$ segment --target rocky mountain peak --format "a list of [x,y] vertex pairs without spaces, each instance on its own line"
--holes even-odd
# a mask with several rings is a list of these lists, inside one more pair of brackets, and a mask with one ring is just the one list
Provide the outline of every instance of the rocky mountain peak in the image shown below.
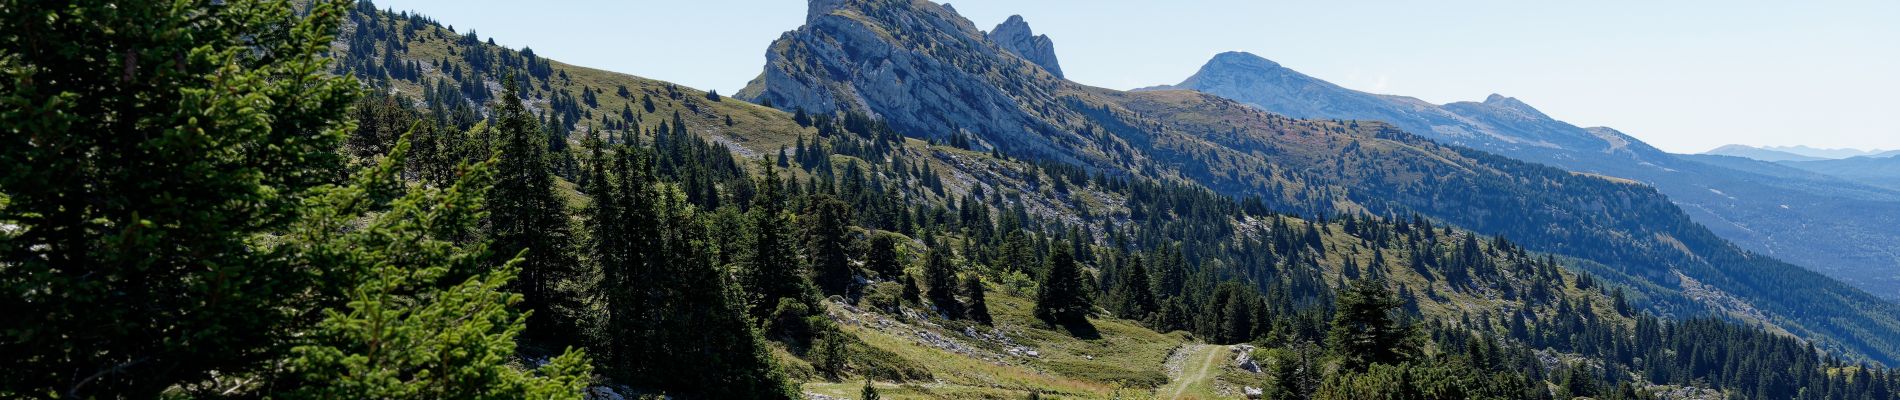
[[1488,96],[1482,103],[1486,105],[1519,113],[1529,117],[1540,119],[1551,119],[1548,116],[1531,106],[1513,97],[1509,97],[1494,93]]
[[1064,76],[1054,51],[1052,40],[1046,35],[1036,35],[1021,15],[1012,15],[987,34],[988,39],[1004,49],[1038,66],[1059,78]]
[[1204,65],[1203,69],[1214,68],[1242,68],[1256,70],[1274,69],[1282,67],[1278,63],[1251,53],[1242,51],[1230,51],[1216,54],[1208,63]]

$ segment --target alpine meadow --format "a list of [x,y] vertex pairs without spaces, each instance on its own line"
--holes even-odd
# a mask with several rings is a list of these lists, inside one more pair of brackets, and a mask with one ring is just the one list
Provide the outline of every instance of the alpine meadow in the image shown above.
[[949,5],[923,0],[810,0],[801,26],[753,47],[766,61],[732,94],[561,62],[425,15],[357,0],[0,1],[0,369],[0,398],[41,399],[1632,399],[1900,399],[1900,183],[1895,153],[1805,154],[1736,145],[1697,155],[1668,153],[1612,128],[1572,126],[1509,96],[1446,104],[1343,88],[1246,52],[1220,53],[1183,83],[1121,91],[1070,81],[1085,65],[1058,63],[1058,42],[1015,15],[986,30]]

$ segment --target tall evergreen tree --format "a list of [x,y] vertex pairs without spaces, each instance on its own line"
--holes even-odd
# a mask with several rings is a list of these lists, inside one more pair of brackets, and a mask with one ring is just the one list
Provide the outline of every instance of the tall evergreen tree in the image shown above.
[[962,316],[960,304],[955,297],[957,290],[956,270],[950,258],[950,251],[947,245],[939,243],[928,250],[924,270],[925,297],[941,314],[954,318]]
[[965,319],[985,325],[992,324],[992,319],[986,300],[985,287],[981,279],[977,274],[971,273],[965,280],[963,286],[963,293],[968,300],[964,310]]
[[[296,347],[261,391],[263,396],[299,399],[363,398],[412,399],[455,398],[549,398],[578,399],[591,378],[588,360],[579,352],[569,351],[530,372],[511,366],[518,335],[526,325],[525,315],[508,307],[522,296],[503,291],[523,260],[517,257],[497,268],[486,267],[486,243],[456,244],[478,227],[481,191],[488,165],[480,165],[450,188],[407,187],[398,178],[400,156],[409,147],[406,141],[394,146],[398,155],[359,175],[356,184],[325,191],[320,200],[306,203],[310,208],[290,239],[298,251],[319,260],[347,260],[327,284],[343,287],[344,293],[313,330],[295,336]],[[360,221],[363,226],[344,230]]]
[[[504,79],[504,95],[497,99],[496,123],[497,145],[496,179],[487,203],[489,212],[485,225],[498,257],[511,257],[525,251],[525,260],[521,266],[521,276],[513,288],[524,296],[523,307],[530,310],[529,335],[550,338],[562,336],[561,332],[573,332],[556,326],[572,308],[556,309],[556,304],[575,297],[558,294],[562,281],[573,278],[572,247],[565,204],[556,193],[546,134],[524,107],[514,78]],[[496,265],[509,258],[497,258]]]
[[869,240],[865,256],[866,269],[885,280],[899,280],[904,271],[896,250],[897,238],[892,234],[876,234]]
[[1343,366],[1350,370],[1360,370],[1371,364],[1395,364],[1408,360],[1417,354],[1416,328],[1400,319],[1399,310],[1404,303],[1394,295],[1382,280],[1364,280],[1351,283],[1340,295],[1334,320],[1327,336],[1327,342],[1333,352],[1341,357]]
[[827,195],[820,195],[812,198],[804,213],[804,242],[808,262],[812,269],[812,280],[823,294],[849,296],[856,273],[850,263],[849,254],[854,245],[850,230],[851,212],[849,204]]
[[786,199],[774,168],[767,162],[765,175],[757,180],[758,192],[748,216],[750,235],[740,274],[741,286],[748,297],[746,301],[749,315],[758,320],[766,320],[783,299],[791,299],[810,308],[817,308],[817,303],[813,296],[810,282],[802,271],[791,235],[789,218],[783,210]]
[[1114,302],[1115,312],[1123,318],[1140,321],[1149,321],[1158,307],[1151,284],[1149,272],[1141,258],[1137,256],[1131,258],[1111,291],[1110,299]]
[[343,138],[347,108],[359,95],[358,82],[330,75],[326,53],[350,1],[311,1],[305,14],[280,1],[236,1],[220,7],[200,2],[6,2],[0,15],[0,162],[0,263],[0,355],[0,397],[153,398],[168,387],[211,379],[211,371],[240,372],[282,355],[291,332],[300,331],[316,308],[305,302],[313,281],[336,265],[304,263],[269,238],[296,220],[312,188],[340,177],[336,149]]
[[655,366],[639,375],[636,382],[689,398],[748,399],[788,399],[797,397],[787,377],[773,363],[769,349],[748,322],[723,273],[713,265],[706,228],[695,216],[681,192],[670,187],[657,202],[660,232],[655,261],[659,306],[663,311],[650,323],[660,328],[654,342],[641,344],[653,347],[661,359],[650,361]]
[[1057,324],[1069,324],[1085,322],[1091,307],[1086,290],[1083,286],[1081,272],[1065,246],[1056,246],[1049,260],[1036,297],[1035,314],[1037,318]]

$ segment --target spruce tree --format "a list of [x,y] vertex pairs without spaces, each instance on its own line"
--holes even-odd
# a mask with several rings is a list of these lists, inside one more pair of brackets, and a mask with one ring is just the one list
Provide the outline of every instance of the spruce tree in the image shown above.
[[350,1],[309,1],[302,12],[282,1],[181,2],[6,2],[0,17],[0,153],[0,275],[0,333],[0,393],[71,398],[153,398],[168,387],[210,379],[212,370],[235,374],[283,356],[291,332],[304,330],[317,308],[307,302],[314,280],[338,267],[327,262],[305,262],[272,239],[297,219],[312,189],[341,177],[336,150],[344,136],[346,111],[359,94],[357,81],[331,75],[327,53]]
[[812,198],[804,213],[804,242],[808,262],[812,269],[812,280],[824,295],[849,296],[854,282],[855,272],[849,261],[849,252],[854,246],[849,224],[852,219],[850,205],[827,195],[820,195]]
[[965,319],[985,325],[990,325],[992,320],[986,300],[985,288],[981,278],[976,274],[970,274],[964,281],[963,289],[964,295],[968,300],[964,310]]
[[320,200],[307,203],[306,217],[288,238],[298,252],[317,260],[335,260],[344,262],[327,283],[344,289],[313,330],[294,335],[294,348],[262,395],[295,399],[366,398],[407,399],[462,398],[546,398],[579,399],[591,379],[589,363],[583,354],[570,350],[529,372],[510,365],[515,355],[517,336],[526,325],[526,315],[509,307],[522,297],[504,290],[524,259],[517,257],[497,268],[487,266],[486,242],[456,243],[476,230],[487,164],[477,166],[449,188],[407,187],[398,177],[401,153],[409,147],[406,141],[394,146],[396,155],[360,175],[354,185],[325,190]]
[[881,396],[872,384],[872,380],[866,379],[866,380],[860,392],[860,400],[881,400]]
[[1137,256],[1132,258],[1120,277],[1116,281],[1110,297],[1114,303],[1116,313],[1123,318],[1140,321],[1147,321],[1158,308],[1151,283],[1149,272],[1141,258]]
[[650,361],[655,367],[638,376],[639,383],[689,398],[750,399],[789,399],[797,396],[787,377],[773,363],[769,348],[749,323],[723,272],[713,265],[706,228],[677,189],[667,188],[656,203],[660,229],[655,256],[656,297],[664,300],[657,306],[662,310],[651,323],[659,329],[654,342],[639,344],[652,347],[661,359]]
[[572,308],[557,310],[555,303],[574,298],[556,292],[563,281],[573,277],[570,236],[565,204],[556,193],[546,134],[523,106],[514,78],[504,79],[504,95],[497,99],[495,127],[498,141],[496,151],[496,177],[487,202],[488,218],[485,225],[499,264],[525,251],[520,278],[512,288],[524,296],[523,307],[532,311],[529,323],[529,335],[550,338],[557,337],[571,330],[558,328],[555,324]]
[[1081,272],[1065,246],[1055,246],[1055,250],[1048,261],[1044,278],[1039,286],[1036,299],[1035,314],[1037,318],[1060,325],[1084,323],[1091,307],[1087,294],[1082,282]]
[[865,265],[867,270],[878,275],[883,280],[899,280],[903,272],[902,265],[899,261],[896,249],[897,239],[893,234],[876,234],[869,241],[865,257]]
[[927,251],[924,273],[925,296],[934,307],[944,315],[956,319],[962,315],[960,305],[955,296],[957,289],[956,271],[950,258],[950,251],[947,245],[939,244]]
[[758,320],[767,320],[783,299],[791,299],[810,308],[818,306],[811,293],[810,282],[802,272],[791,236],[789,216],[782,210],[785,200],[782,188],[771,165],[766,163],[766,174],[757,181],[758,193],[748,215],[750,235],[740,271],[740,284],[748,297],[746,302],[749,315]]
[[1400,320],[1398,311],[1404,303],[1391,293],[1383,280],[1364,280],[1354,282],[1341,293],[1337,301],[1337,311],[1327,338],[1327,344],[1342,360],[1342,366],[1350,370],[1362,370],[1370,364],[1395,364],[1409,359],[1417,353],[1416,328]]
[[904,274],[901,278],[903,282],[901,296],[903,300],[914,304],[921,303],[921,291],[917,284],[915,279],[909,274]]

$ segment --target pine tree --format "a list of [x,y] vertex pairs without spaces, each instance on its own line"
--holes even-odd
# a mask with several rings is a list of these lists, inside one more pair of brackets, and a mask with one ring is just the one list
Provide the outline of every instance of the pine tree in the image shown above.
[[860,392],[860,400],[881,400],[881,397],[878,392],[872,384],[871,380],[867,379],[866,380]]
[[[360,174],[356,184],[326,191],[291,237],[299,251],[325,260],[349,260],[331,284],[347,288],[341,306],[326,312],[314,330],[297,336],[291,357],[283,363],[284,376],[272,385],[288,390],[270,395],[292,399],[365,398],[581,398],[581,391],[591,380],[586,356],[572,349],[530,372],[509,365],[515,353],[517,336],[526,325],[526,316],[508,307],[522,297],[504,290],[524,259],[515,258],[497,268],[486,267],[486,243],[456,244],[478,226],[480,195],[487,164],[479,166],[450,189],[419,188],[406,191],[397,174],[406,142],[395,145],[397,156],[384,159],[380,166]],[[363,227],[338,230],[366,219]]]
[[865,265],[867,270],[886,280],[897,280],[899,276],[903,274],[903,269],[898,257],[896,249],[897,243],[897,238],[890,234],[879,234],[871,236],[865,256]]
[[814,309],[818,304],[813,296],[810,282],[802,271],[790,233],[790,219],[782,210],[785,200],[775,170],[767,163],[766,174],[757,181],[758,193],[748,214],[749,228],[748,249],[742,257],[743,264],[740,270],[741,287],[748,297],[746,305],[753,319],[766,320],[783,299],[790,299]]
[[1055,246],[1055,250],[1048,261],[1044,278],[1039,286],[1036,299],[1035,314],[1037,318],[1060,325],[1084,323],[1091,307],[1081,280],[1081,272],[1065,246]]
[[499,136],[496,154],[496,178],[487,202],[488,216],[485,226],[498,258],[493,263],[499,264],[525,251],[520,278],[512,287],[524,296],[522,306],[530,311],[529,335],[549,338],[566,336],[560,333],[573,331],[555,326],[570,314],[572,304],[557,310],[557,303],[564,303],[576,297],[557,293],[562,282],[574,277],[566,204],[557,196],[545,134],[522,104],[514,78],[505,79],[504,95],[497,100],[496,130]]
[[963,285],[964,295],[968,300],[964,310],[965,319],[985,325],[991,325],[992,319],[986,301],[985,288],[980,277],[976,274],[969,274]]
[[960,304],[955,297],[957,290],[956,272],[950,257],[950,251],[946,245],[939,244],[933,247],[927,252],[924,273],[925,296],[938,311],[946,316],[954,318],[962,315]]
[[1150,280],[1150,274],[1142,259],[1138,256],[1131,259],[1128,266],[1124,268],[1120,278],[1116,280],[1110,297],[1114,302],[1115,312],[1123,318],[1140,321],[1147,321],[1151,319],[1152,315],[1158,308]]
[[903,284],[901,295],[903,300],[914,304],[921,303],[921,291],[915,279],[909,274],[903,274],[902,278]]
[[787,377],[773,363],[769,348],[751,327],[724,274],[711,263],[712,253],[704,224],[695,217],[683,194],[676,189],[668,188],[657,204],[661,230],[656,256],[658,297],[664,299],[660,306],[664,311],[652,324],[661,328],[655,343],[642,344],[656,348],[663,359],[651,361],[656,367],[644,376],[646,385],[691,398],[786,399],[797,397]]
[[240,372],[282,356],[292,334],[306,329],[316,307],[306,301],[315,279],[340,267],[326,261],[300,261],[270,238],[294,222],[313,188],[340,177],[337,149],[343,139],[347,109],[360,94],[355,80],[331,75],[326,54],[350,1],[309,1],[301,13],[285,2],[240,1],[213,11],[201,2],[8,2],[0,14],[0,105],[0,226],[0,299],[0,355],[0,395],[82,398],[153,398],[166,388],[210,379],[210,371]]
[[856,273],[849,260],[849,252],[854,246],[849,224],[852,219],[850,205],[827,195],[820,195],[811,199],[803,214],[805,222],[804,241],[808,262],[812,269],[812,280],[824,295],[850,296]]
[[1409,359],[1417,353],[1416,342],[1416,328],[1399,320],[1398,311],[1403,304],[1386,286],[1385,282],[1380,280],[1364,280],[1354,282],[1339,295],[1336,315],[1326,341],[1333,351],[1342,358],[1343,366],[1350,370],[1361,370],[1372,364],[1396,364]]

